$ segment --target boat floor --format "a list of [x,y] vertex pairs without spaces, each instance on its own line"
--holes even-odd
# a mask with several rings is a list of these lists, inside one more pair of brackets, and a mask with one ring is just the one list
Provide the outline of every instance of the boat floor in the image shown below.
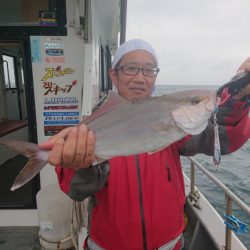
[[[12,226],[8,227],[0,227],[0,250],[41,250],[45,249],[41,247],[39,240],[39,227],[31,226],[21,227],[23,226],[15,227]],[[75,250],[75,248],[71,248],[67,250]]]
[[39,241],[38,232],[39,228],[37,227],[32,227],[28,226],[30,227],[0,227],[0,250],[16,250],[14,249],[23,250],[40,250],[41,248]]

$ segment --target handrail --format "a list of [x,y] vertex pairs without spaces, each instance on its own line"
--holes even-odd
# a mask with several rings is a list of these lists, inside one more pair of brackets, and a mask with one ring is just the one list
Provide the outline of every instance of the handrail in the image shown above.
[[250,207],[240,199],[227,187],[218,179],[201,165],[199,162],[192,157],[187,157],[190,161],[194,163],[203,173],[207,176],[220,188],[224,191],[226,195],[232,199],[236,204],[250,216]]
[[[240,199],[228,188],[218,179],[201,165],[199,162],[192,157],[186,157],[190,160],[191,164],[191,189],[190,191],[191,195],[195,195],[195,187],[194,189],[195,183],[195,166],[196,166],[211,180],[221,189],[223,190],[226,196],[226,214],[228,215],[232,215],[232,201],[238,205],[244,212],[250,216],[250,207]],[[231,229],[227,227],[226,226],[225,241],[225,250],[231,250]]]

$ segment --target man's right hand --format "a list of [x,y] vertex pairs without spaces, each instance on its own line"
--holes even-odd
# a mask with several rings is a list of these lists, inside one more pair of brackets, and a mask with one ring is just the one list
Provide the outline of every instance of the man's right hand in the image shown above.
[[88,129],[86,125],[82,124],[79,126],[67,128],[61,131],[57,134],[53,136],[47,141],[39,145],[40,148],[46,150],[51,150],[48,161],[51,165],[55,166],[60,165],[61,167],[78,169],[81,168],[86,168],[90,166],[95,160],[95,136],[94,132]]

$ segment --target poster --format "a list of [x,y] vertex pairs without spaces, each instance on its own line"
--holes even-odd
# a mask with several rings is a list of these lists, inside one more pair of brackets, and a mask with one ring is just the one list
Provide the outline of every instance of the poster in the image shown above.
[[31,50],[34,88],[37,126],[38,136],[50,136],[55,134],[67,127],[77,125],[81,120],[81,115],[82,93],[83,84],[84,46],[83,41],[74,37],[54,37],[32,36],[31,38]]

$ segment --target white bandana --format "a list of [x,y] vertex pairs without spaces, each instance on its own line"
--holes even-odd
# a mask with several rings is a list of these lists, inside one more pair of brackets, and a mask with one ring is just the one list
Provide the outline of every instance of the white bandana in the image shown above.
[[116,51],[113,59],[112,66],[113,70],[115,68],[117,64],[123,56],[129,52],[136,50],[143,50],[148,52],[153,55],[154,59],[155,59],[156,67],[158,67],[158,61],[156,53],[153,47],[147,42],[143,40],[139,39],[132,39],[134,40],[130,40],[122,44]]

